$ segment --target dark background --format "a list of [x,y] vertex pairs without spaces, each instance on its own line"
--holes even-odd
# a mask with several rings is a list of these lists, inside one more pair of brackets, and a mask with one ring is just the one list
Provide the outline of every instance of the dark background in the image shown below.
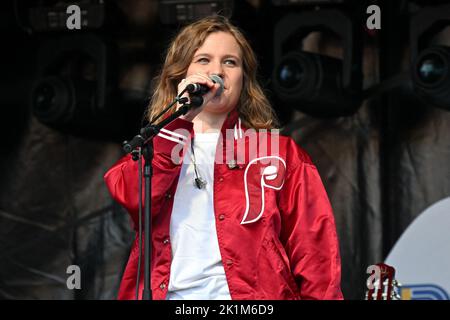
[[[142,122],[142,114],[151,94],[151,80],[158,72],[166,46],[184,22],[164,21],[162,0],[130,1],[106,1],[104,20],[95,15],[92,21],[101,21],[98,26],[82,27],[80,31],[63,29],[41,30],[32,23],[30,13],[33,8],[53,7],[67,3],[54,1],[5,1],[0,12],[1,53],[0,183],[0,299],[115,299],[133,237],[127,213],[112,201],[103,182],[103,174],[122,156],[121,141],[135,136]],[[249,38],[260,62],[260,80],[281,120],[285,134],[291,135],[310,154],[320,173],[334,209],[342,259],[342,288],[346,299],[364,299],[367,265],[383,261],[396,241],[412,220],[433,203],[450,195],[450,112],[430,99],[419,98],[412,81],[410,23],[413,16],[428,8],[438,8],[450,1],[316,1],[321,5],[276,5],[277,1],[243,1],[232,1],[232,11],[224,10]],[[345,116],[321,117],[304,112],[302,102],[285,102],[278,96],[272,77],[278,62],[274,57],[275,27],[288,13],[313,12],[331,8],[346,12],[355,24],[355,31],[359,36],[354,45],[361,53],[362,92],[353,99],[358,103],[355,112]],[[36,90],[45,78],[55,75],[76,77],[77,103],[72,121],[52,123],[36,113]],[[330,33],[315,32],[303,39],[303,47],[313,52],[342,57],[342,47]],[[96,50],[86,61],[86,56],[55,58],[54,54],[70,46],[81,51],[95,43],[105,50]],[[82,273],[82,290],[67,290],[67,266],[80,265]],[[382,19],[381,30],[368,30],[366,7],[376,3],[381,9]],[[445,27],[436,35],[429,35],[421,44],[425,47],[434,41],[450,47],[450,29]],[[94,67],[95,57],[106,64],[104,70]],[[80,7],[100,1],[82,1]],[[99,92],[96,86],[102,80],[105,86]],[[295,36],[289,46],[297,47]],[[87,93],[97,90],[94,98]]]

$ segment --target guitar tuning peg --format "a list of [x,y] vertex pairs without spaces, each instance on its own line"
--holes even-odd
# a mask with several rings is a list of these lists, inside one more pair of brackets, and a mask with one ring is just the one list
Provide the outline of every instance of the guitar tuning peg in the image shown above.
[[393,287],[398,288],[396,289],[400,289],[402,286],[402,284],[396,280],[394,279],[392,283]]

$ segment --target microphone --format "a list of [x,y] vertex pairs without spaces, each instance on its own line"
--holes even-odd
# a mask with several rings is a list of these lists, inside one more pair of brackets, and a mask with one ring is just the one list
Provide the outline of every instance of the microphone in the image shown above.
[[[187,93],[188,92],[192,94],[198,94],[203,95],[209,92],[210,88],[207,86],[203,84],[193,83],[195,84],[190,84],[186,86]],[[213,74],[209,77],[214,83],[218,83],[220,86],[217,91],[215,97],[217,97],[221,95],[224,89],[224,84],[223,80],[220,76]]]

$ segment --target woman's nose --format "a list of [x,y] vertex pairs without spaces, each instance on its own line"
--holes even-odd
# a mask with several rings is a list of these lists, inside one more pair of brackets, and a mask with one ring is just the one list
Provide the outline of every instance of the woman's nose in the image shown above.
[[222,79],[223,77],[223,67],[222,63],[217,62],[213,64],[211,64],[211,68],[210,68],[208,76],[214,74],[220,76]]

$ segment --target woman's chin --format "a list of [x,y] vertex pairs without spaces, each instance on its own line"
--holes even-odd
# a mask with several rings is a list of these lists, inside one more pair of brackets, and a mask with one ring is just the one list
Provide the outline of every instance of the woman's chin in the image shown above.
[[222,97],[215,97],[211,99],[205,107],[204,110],[214,113],[220,113],[227,112],[229,108],[228,108],[226,103],[220,98]]
[[224,104],[223,97],[224,96],[214,96],[210,101],[209,103],[214,105],[219,104]]

